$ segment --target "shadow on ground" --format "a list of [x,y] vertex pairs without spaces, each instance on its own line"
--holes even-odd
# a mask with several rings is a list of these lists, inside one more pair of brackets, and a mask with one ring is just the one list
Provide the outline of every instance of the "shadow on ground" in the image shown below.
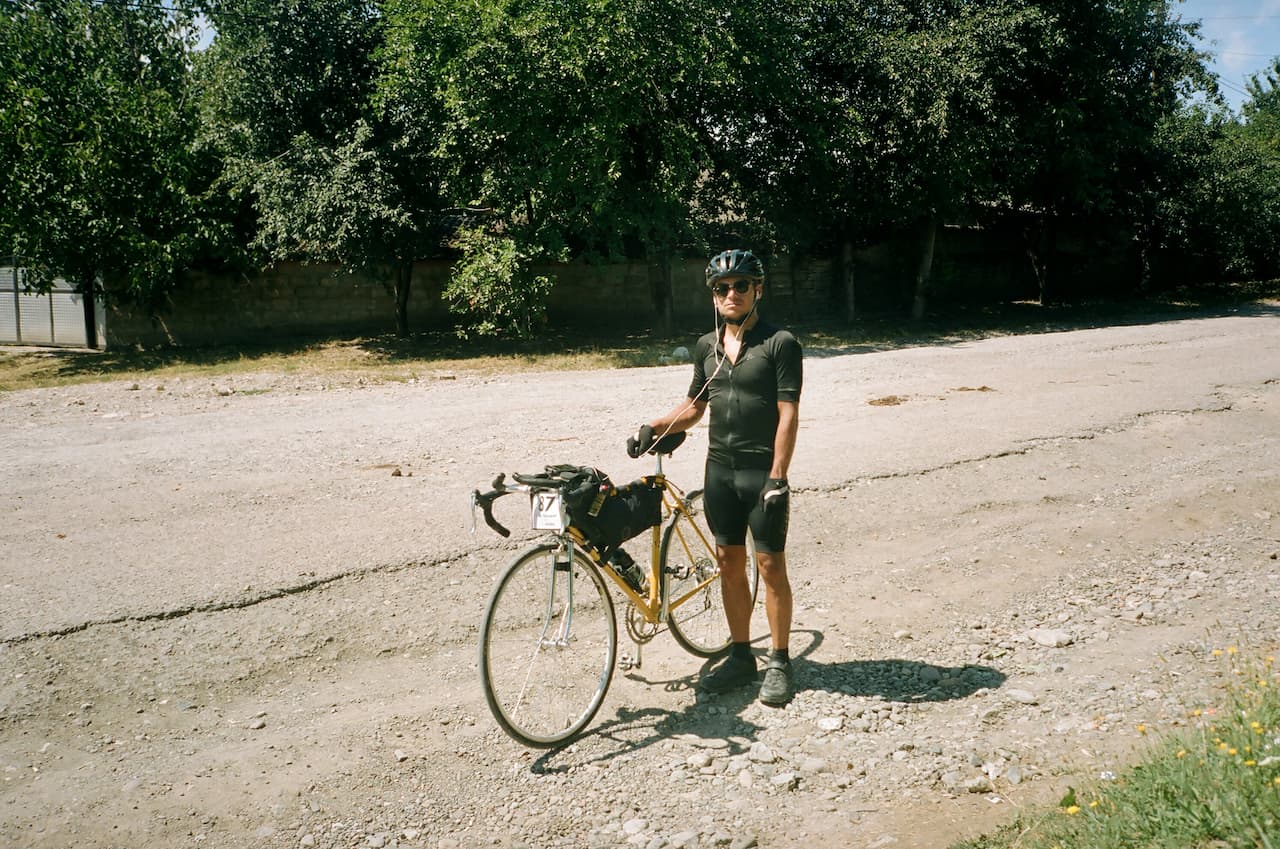
[[[761,727],[743,716],[745,709],[755,702],[758,686],[713,696],[696,690],[696,681],[720,660],[711,658],[704,663],[699,674],[666,679],[648,678],[639,670],[627,674],[632,680],[669,691],[695,690],[695,702],[675,711],[653,708],[618,707],[612,715],[590,727],[580,740],[542,754],[531,765],[531,771],[538,774],[564,773],[585,765],[605,763],[672,738],[687,739],[692,745],[715,749],[720,757],[746,753]],[[792,631],[796,662],[795,693],[817,690],[899,703],[935,703],[965,699],[982,690],[1000,688],[1008,676],[983,664],[954,667],[904,659],[862,660],[815,663],[808,659],[825,640],[819,630]]]
[[[167,368],[191,369],[252,370],[271,360],[299,360],[271,366],[304,370],[315,364],[307,359],[314,356],[330,369],[369,370],[400,365],[459,368],[474,360],[534,361],[548,355],[590,354],[609,367],[654,366],[668,361],[673,347],[688,346],[709,328],[697,322],[665,335],[649,328],[567,327],[545,330],[532,340],[461,339],[451,329],[432,329],[401,338],[391,333],[361,337],[305,336],[250,340],[205,347],[170,346],[144,349],[122,346],[100,351],[13,348],[0,353],[0,389],[97,380]],[[1019,302],[984,305],[944,305],[923,321],[912,321],[898,312],[863,314],[851,323],[839,319],[801,320],[782,314],[769,316],[797,332],[809,356],[826,357],[931,345],[956,345],[999,336],[1154,323],[1230,315],[1277,315],[1280,280],[1258,283],[1176,290],[1145,298],[1050,304]]]

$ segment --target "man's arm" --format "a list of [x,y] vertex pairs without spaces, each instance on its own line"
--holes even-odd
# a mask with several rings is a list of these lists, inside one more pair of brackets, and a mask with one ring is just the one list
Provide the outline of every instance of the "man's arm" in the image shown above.
[[702,417],[707,406],[707,402],[703,400],[687,399],[674,408],[667,414],[649,423],[659,438],[665,433],[673,433],[685,431],[693,427]]
[[769,475],[773,479],[786,479],[790,463],[794,450],[799,425],[798,401],[777,401],[779,417],[775,438],[773,462]]

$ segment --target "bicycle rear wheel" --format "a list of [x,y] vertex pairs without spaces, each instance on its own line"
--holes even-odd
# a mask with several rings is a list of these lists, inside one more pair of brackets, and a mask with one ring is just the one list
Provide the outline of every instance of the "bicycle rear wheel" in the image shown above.
[[494,718],[508,735],[530,747],[551,748],[575,736],[591,721],[606,696],[616,661],[616,630],[613,603],[599,571],[584,552],[575,548],[573,563],[556,563],[556,545],[548,542],[517,556],[497,583],[489,599],[480,634],[480,670],[484,692]]
[[[696,656],[711,657],[725,650],[731,641],[724,610],[714,538],[706,522],[703,506],[702,490],[691,492],[684,501],[689,515],[680,512],[664,532],[660,549],[663,579],[667,582],[669,604],[668,625],[673,637],[682,648]],[[757,596],[759,577],[753,542],[747,534],[747,571],[753,607]]]

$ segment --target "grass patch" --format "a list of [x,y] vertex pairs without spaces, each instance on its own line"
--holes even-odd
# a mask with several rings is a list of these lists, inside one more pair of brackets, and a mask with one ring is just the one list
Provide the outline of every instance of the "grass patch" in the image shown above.
[[465,343],[446,333],[420,333],[404,339],[389,335],[354,338],[301,338],[203,347],[113,348],[102,352],[51,349],[29,350],[16,348],[0,351],[0,391],[58,386],[113,380],[128,381],[202,377],[213,379],[254,372],[321,377],[332,383],[367,381],[390,382],[460,373],[494,374],[533,371],[614,368],[657,364],[677,343],[669,340],[620,335],[585,340],[568,334],[550,334],[535,342]]
[[[662,365],[676,346],[689,346],[710,327],[700,324],[683,327],[669,336],[651,333],[569,328],[547,332],[531,342],[460,340],[450,331],[421,332],[403,339],[390,334],[355,338],[295,338],[202,347],[114,348],[103,351],[0,349],[0,392],[102,381],[204,377],[211,379],[256,372],[323,377],[328,383],[389,382],[463,374],[502,374],[532,371],[609,369]],[[1026,302],[979,306],[953,305],[924,321],[914,322],[899,313],[865,314],[852,324],[834,320],[793,321],[779,315],[778,320],[795,331],[809,355],[820,356],[888,350],[912,346],[957,344],[998,336],[1164,321],[1250,310],[1275,312],[1280,306],[1280,280],[1196,290],[1179,289],[1152,298],[1084,301],[1050,305]]]
[[1234,647],[1213,651],[1214,659],[1227,682],[1223,707],[1193,711],[1193,727],[1153,743],[1144,759],[1113,781],[1070,790],[1055,810],[1024,815],[995,834],[956,844],[953,849],[1111,849],[1118,847],[1165,847],[1176,849],[1280,849],[1280,681],[1273,654],[1245,656]]

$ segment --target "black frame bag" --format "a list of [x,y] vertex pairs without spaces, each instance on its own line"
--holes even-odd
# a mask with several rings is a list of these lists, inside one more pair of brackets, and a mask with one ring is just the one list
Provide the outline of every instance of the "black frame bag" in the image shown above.
[[575,528],[590,542],[607,555],[611,549],[661,523],[662,491],[651,477],[641,478],[621,487],[615,487],[607,475],[596,468],[560,465],[547,467],[547,477],[562,481],[562,491],[571,526]]

